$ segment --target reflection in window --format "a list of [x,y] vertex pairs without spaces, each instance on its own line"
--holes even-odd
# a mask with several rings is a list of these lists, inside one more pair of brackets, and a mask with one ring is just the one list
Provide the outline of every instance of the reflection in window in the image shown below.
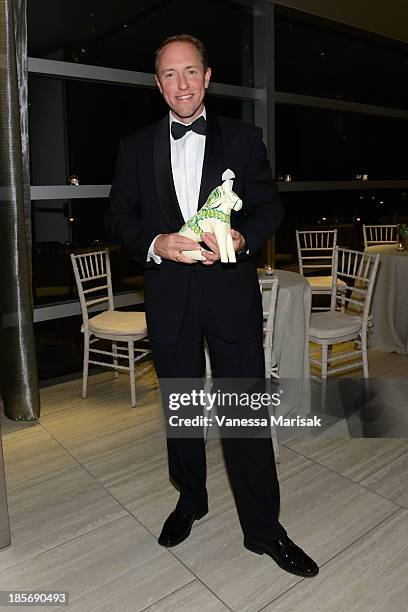
[[[68,176],[77,174],[80,184],[110,184],[112,180],[118,144],[121,136],[127,132],[149,124],[163,117],[169,111],[158,90],[154,89],[39,77],[32,76],[29,81],[31,168],[31,185],[48,185],[65,184]],[[207,107],[215,113],[253,122],[253,103],[213,96],[208,96]]]
[[38,359],[39,381],[45,381],[54,378],[75,373],[81,371],[83,354],[83,339],[80,331],[82,320],[80,316],[74,316],[60,319],[38,322],[34,324],[34,334]]
[[331,21],[307,17],[280,7],[276,12],[276,89],[281,91],[398,108],[408,108],[408,99],[404,85],[406,81],[408,64],[408,45],[380,37],[363,33],[350,27],[340,26]]
[[289,261],[296,262],[296,252],[295,229],[338,229],[338,244],[347,248],[362,249],[363,243],[362,224],[391,223],[408,222],[408,192],[400,189],[385,189],[383,190],[355,190],[288,192],[281,193],[282,198],[286,213],[285,220],[276,233],[276,252],[287,255],[277,259],[281,266]]
[[[169,112],[157,90],[151,89],[37,77],[31,77],[30,82],[30,122],[31,180],[33,185],[65,184],[68,176],[77,175],[80,184],[111,184],[119,139],[124,133],[155,121]],[[45,200],[33,202],[32,215],[34,246],[33,259],[35,305],[76,299],[76,291],[69,256],[76,249],[111,248],[114,291],[139,290],[142,286],[142,269],[125,253],[111,245],[105,231],[103,219],[108,203],[108,199]],[[253,121],[253,103],[208,96],[207,108],[218,114]]]
[[[28,0],[28,48],[29,56],[86,64],[133,70],[152,73],[154,69],[153,52],[166,37],[179,33],[190,33],[202,39],[208,50],[214,81],[253,86],[252,7],[232,0],[145,0],[121,0],[117,2],[98,2],[87,0],[63,0],[47,2],[47,8],[39,12],[37,0]],[[47,28],[44,28],[44,14],[46,14]]]
[[[81,333],[82,317],[79,315],[38,322],[34,323],[34,332],[38,359],[39,381],[47,381],[59,377],[75,374],[79,376],[82,370],[83,354],[83,334]],[[144,310],[144,304],[136,304],[119,310],[126,310],[139,311]],[[100,373],[105,370],[99,366],[91,366],[89,374]],[[106,340],[106,346],[97,347],[103,350],[111,350],[111,344]]]
[[32,211],[32,221],[34,242],[33,251],[33,292],[35,305],[68,301],[78,299],[70,258],[72,252],[88,252],[94,250],[108,249],[110,253],[113,285],[114,291],[139,291],[143,289],[143,271],[141,266],[116,245],[111,243],[104,227],[104,214],[108,206],[108,199],[91,199],[33,202]]
[[326,180],[353,180],[366,174],[368,180],[395,179],[407,179],[406,156],[406,144],[408,140],[408,121],[361,114],[287,105],[277,105],[276,120],[276,136],[278,175],[290,175],[293,181]]

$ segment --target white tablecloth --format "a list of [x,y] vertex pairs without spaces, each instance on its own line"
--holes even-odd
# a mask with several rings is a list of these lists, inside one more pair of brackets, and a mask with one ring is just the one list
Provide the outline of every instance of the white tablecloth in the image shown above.
[[373,318],[373,330],[369,337],[369,346],[389,352],[394,351],[408,354],[408,251],[398,252],[395,245],[376,245],[365,248],[367,253],[380,253],[380,263],[375,284],[370,312]]
[[[273,340],[273,351],[278,367],[279,378],[284,382],[286,397],[286,405],[292,409],[301,408],[310,410],[310,382],[309,343],[308,339],[311,308],[311,289],[309,283],[302,275],[284,270],[276,270],[274,274],[278,277],[279,281]],[[258,278],[266,281],[268,277],[263,270],[258,270]]]

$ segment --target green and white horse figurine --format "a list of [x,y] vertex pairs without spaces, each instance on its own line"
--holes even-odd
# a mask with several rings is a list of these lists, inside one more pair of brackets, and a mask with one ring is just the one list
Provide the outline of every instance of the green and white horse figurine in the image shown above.
[[[236,257],[230,230],[230,214],[232,209],[238,211],[242,208],[243,202],[233,190],[233,183],[234,173],[228,169],[223,173],[222,178],[224,182],[213,190],[200,210],[183,225],[179,231],[180,234],[198,242],[202,241],[202,234],[206,232],[210,232],[214,234],[219,248],[221,262],[226,263],[236,263]],[[182,252],[189,258],[201,261],[205,260],[201,253],[200,249]]]

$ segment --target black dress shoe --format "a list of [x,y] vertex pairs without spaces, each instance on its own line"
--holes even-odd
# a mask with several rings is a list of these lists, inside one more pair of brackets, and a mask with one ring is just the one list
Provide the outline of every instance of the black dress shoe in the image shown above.
[[299,547],[285,535],[276,540],[260,541],[245,538],[244,542],[244,546],[248,549],[258,554],[267,554],[283,569],[291,573],[304,577],[312,577],[317,575],[319,571],[317,564]]
[[157,542],[162,546],[169,547],[175,546],[185,540],[189,535],[193,524],[195,520],[198,520],[205,516],[208,512],[208,508],[206,508],[201,511],[191,514],[185,514],[176,509],[172,512],[166,520],[163,526],[162,531]]

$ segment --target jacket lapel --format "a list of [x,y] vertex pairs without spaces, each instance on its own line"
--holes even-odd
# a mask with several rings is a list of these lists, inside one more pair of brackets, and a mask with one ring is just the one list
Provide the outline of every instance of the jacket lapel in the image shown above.
[[[172,175],[169,129],[169,119],[167,114],[157,125],[154,144],[154,171],[159,204],[167,223],[172,231],[178,231],[185,222],[178,202]],[[207,111],[207,129],[205,149],[198,205],[198,210],[202,207],[212,190],[221,183],[222,169],[222,141],[219,123],[215,115]]]
[[223,170],[222,167],[222,144],[221,133],[219,123],[215,115],[207,111],[207,128],[205,149],[199,197],[198,206],[198,210],[202,207],[212,190],[222,182],[221,178]]
[[168,113],[157,125],[154,144],[154,168],[156,185],[158,196],[159,204],[170,230],[174,232],[178,231],[184,223],[184,219],[179,206],[173,180],[171,165],[170,140],[169,131],[169,118]]

